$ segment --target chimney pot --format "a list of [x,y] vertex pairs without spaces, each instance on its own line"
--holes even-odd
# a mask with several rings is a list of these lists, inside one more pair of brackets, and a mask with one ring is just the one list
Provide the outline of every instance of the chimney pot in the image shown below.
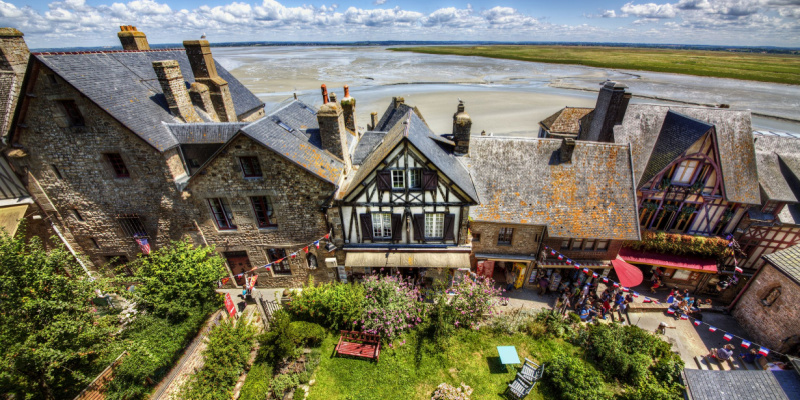
[[356,100],[350,96],[349,87],[348,85],[344,85],[344,97],[341,101],[341,105],[343,110],[343,114],[346,128],[349,132],[355,135],[360,139],[360,135],[357,128],[355,110],[356,104]]
[[573,154],[575,146],[575,140],[572,138],[563,138],[561,146],[559,153],[561,163],[571,163],[572,154]]
[[321,86],[321,90],[322,94],[323,104],[327,104],[329,100],[328,95],[327,88],[325,84],[322,84]]
[[376,129],[377,123],[378,123],[377,112],[371,112],[370,115],[371,124],[370,125],[368,128],[368,130],[372,130]]
[[133,50],[135,51],[150,50],[149,44],[144,33],[137,30],[136,26],[126,25],[124,26],[120,26],[120,32],[118,32],[118,37],[124,50]]
[[330,95],[330,102],[336,103],[337,102],[337,98],[336,97],[335,92],[331,92]]

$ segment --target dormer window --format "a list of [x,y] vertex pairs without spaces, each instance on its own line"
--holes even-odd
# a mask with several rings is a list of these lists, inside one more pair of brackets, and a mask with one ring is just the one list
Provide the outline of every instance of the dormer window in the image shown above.
[[675,170],[672,179],[672,184],[690,184],[697,168],[699,164],[699,160],[683,160],[678,166]]

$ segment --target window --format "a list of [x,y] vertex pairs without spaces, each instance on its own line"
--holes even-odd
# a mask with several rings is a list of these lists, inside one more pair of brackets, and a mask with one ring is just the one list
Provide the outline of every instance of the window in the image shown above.
[[768,307],[772,305],[778,298],[781,294],[781,290],[780,286],[779,286],[770,290],[767,294],[761,301],[763,305]]
[[77,209],[73,209],[72,211],[73,215],[77,221],[81,222],[85,222],[85,220]]
[[391,239],[392,235],[391,224],[391,213],[372,213],[373,238]]
[[256,219],[258,228],[265,228],[278,226],[273,218],[273,208],[269,200],[266,196],[260,196],[256,197],[250,197]]
[[262,177],[262,172],[260,166],[259,161],[257,157],[241,157],[239,158],[242,169],[243,175],[246,178],[258,178]]
[[481,238],[481,234],[479,233],[473,233],[472,236],[472,242],[480,242]]
[[586,250],[590,250],[590,251],[595,249],[595,243],[596,243],[595,239],[586,239],[585,242],[584,249]]
[[410,169],[409,172],[409,188],[414,189],[420,189],[422,186],[422,169]]
[[74,100],[60,100],[59,103],[64,111],[69,121],[71,126],[85,126],[85,122]]
[[676,269],[672,275],[672,279],[679,280],[688,280],[690,276],[691,272],[687,270],[677,269]]
[[598,240],[597,243],[596,250],[600,251],[601,250],[605,251],[606,250],[608,249],[609,244],[609,240]]
[[762,213],[773,215],[774,215],[778,207],[779,203],[774,201],[767,201],[763,207],[762,209]]
[[233,223],[233,217],[230,210],[222,198],[210,198],[208,201],[212,215],[219,230],[229,230],[236,229],[236,227]]
[[404,171],[402,170],[393,170],[392,172],[391,170],[392,185],[392,189],[404,189],[405,187],[405,180]]
[[444,213],[425,213],[425,238],[442,238],[444,231]]
[[583,240],[584,239],[574,239],[572,243],[571,249],[574,250],[582,250]]
[[119,224],[126,236],[133,238],[147,238],[149,237],[140,218],[136,215],[123,215],[116,218]]
[[279,120],[277,123],[279,126],[288,132],[292,132],[293,130],[292,128],[285,123]]
[[95,238],[90,238],[91,241],[95,249],[100,249],[100,245],[99,244]]
[[269,260],[272,264],[272,269],[275,274],[291,274],[289,262],[286,255],[286,251],[283,249],[268,249],[267,253]]
[[129,178],[130,174],[120,154],[118,153],[108,153],[110,154],[105,154],[105,156],[112,168],[116,178]]
[[673,183],[682,184],[687,184],[691,183],[693,177],[699,163],[699,160],[683,160],[678,166],[675,170],[672,181]]
[[57,165],[51,165],[51,168],[54,174],[58,180],[63,180],[63,177],[60,171],[56,166]]
[[500,228],[499,234],[498,237],[498,245],[511,245],[512,241],[513,233],[513,228]]
[[570,240],[568,239],[564,239],[566,240],[562,240],[560,248],[563,250],[568,250],[570,246]]

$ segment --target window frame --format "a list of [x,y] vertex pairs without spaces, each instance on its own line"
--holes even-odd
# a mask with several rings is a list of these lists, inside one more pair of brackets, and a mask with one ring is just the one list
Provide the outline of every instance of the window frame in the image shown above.
[[565,239],[561,241],[560,249],[563,250],[569,250],[571,246],[571,240],[569,239]]
[[110,166],[113,174],[116,179],[129,179],[131,176],[130,171],[120,153],[104,153],[104,157]]
[[[391,216],[392,216],[391,212],[371,212],[370,216],[372,224],[372,236],[373,240],[392,240],[392,235]],[[381,233],[381,235],[376,235],[376,233]],[[388,235],[386,234],[388,231]]]
[[[422,182],[423,176],[423,170],[420,168],[412,168],[408,170],[408,188],[412,190],[422,190],[423,186]],[[416,185],[413,183],[416,179]]]
[[239,163],[242,173],[243,177],[246,179],[254,179],[263,178],[263,174],[258,157],[254,156],[243,156],[239,158]]
[[[287,254],[286,249],[280,248],[272,248],[265,250],[268,259],[271,264],[271,269],[274,275],[291,275],[292,273],[288,255]],[[278,263],[277,261],[282,259],[282,261]],[[279,254],[282,253],[282,256]]]
[[511,246],[513,242],[514,228],[510,227],[501,227],[498,233],[498,237],[497,244],[499,246]]
[[62,99],[57,101],[65,115],[71,127],[86,127],[85,119],[82,114],[75,100],[71,99]]
[[[595,250],[600,251],[604,251],[608,250],[610,244],[610,240],[608,239],[596,239]],[[602,248],[601,246],[602,243]]]
[[[230,209],[227,205],[224,198],[208,198],[207,201],[211,214],[212,219],[213,219],[218,230],[223,231],[230,231],[238,229],[234,222],[233,215]],[[225,226],[221,226],[219,217],[222,217]],[[215,210],[215,206],[219,208],[219,210]]]
[[480,243],[481,239],[481,234],[479,233],[472,233],[472,242],[476,243]]
[[[390,170],[390,176],[391,186],[392,190],[402,190],[406,188],[406,183],[405,181],[406,177],[405,170]],[[396,186],[396,182],[400,184]]]
[[[700,160],[692,159],[685,159],[678,164],[675,169],[672,175],[670,182],[676,185],[691,185],[693,181],[695,175],[700,164]],[[678,176],[680,172],[680,177]]]
[[[771,307],[777,300],[782,294],[781,286],[777,286],[772,288],[767,292],[765,296],[761,298],[761,304],[765,307]],[[771,295],[772,297],[771,302],[770,299]]]
[[[444,238],[444,221],[445,213],[434,212],[436,213],[424,213],[424,235],[425,239],[438,239],[440,240]],[[429,231],[429,216],[431,216],[431,221],[434,229],[437,229],[436,225],[438,224],[441,232],[431,232],[434,233],[442,233],[439,235],[428,235]],[[438,221],[433,219],[440,219]]]
[[570,249],[571,250],[579,251],[584,249],[583,247],[584,239],[582,238],[575,238],[577,239],[572,239]]
[[[250,200],[254,215],[257,228],[261,229],[277,227],[277,222],[275,222],[274,214],[274,208],[268,196],[264,195],[265,196],[250,196]],[[260,213],[257,205],[263,208]],[[267,222],[262,223],[262,219]]]

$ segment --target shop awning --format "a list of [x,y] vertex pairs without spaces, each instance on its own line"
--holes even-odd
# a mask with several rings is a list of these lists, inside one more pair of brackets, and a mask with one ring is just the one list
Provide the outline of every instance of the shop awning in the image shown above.
[[391,251],[389,252],[346,252],[345,267],[370,267],[374,268],[387,267],[413,267],[436,268],[470,268],[469,252],[413,252]]
[[619,257],[611,262],[620,284],[626,287],[635,287],[642,283],[643,279],[643,273],[639,268],[628,263]]
[[717,273],[717,262],[713,259],[709,259],[696,257],[671,255],[652,252],[647,252],[639,251],[627,248],[622,248],[619,253],[620,258],[631,263],[647,264],[659,267],[699,271],[709,273]]
[[571,264],[568,264],[564,261],[560,261],[556,259],[553,260],[547,260],[538,262],[539,267],[544,269],[555,268],[569,268],[576,269],[575,264],[577,264],[581,267],[578,268],[601,269],[605,269],[610,267],[609,261],[598,261],[596,260],[590,261],[572,260],[575,261]]
[[23,219],[28,206],[26,203],[25,205],[21,205],[8,207],[4,207],[0,208],[0,227],[4,228],[7,233],[11,236],[14,236],[20,223]]

